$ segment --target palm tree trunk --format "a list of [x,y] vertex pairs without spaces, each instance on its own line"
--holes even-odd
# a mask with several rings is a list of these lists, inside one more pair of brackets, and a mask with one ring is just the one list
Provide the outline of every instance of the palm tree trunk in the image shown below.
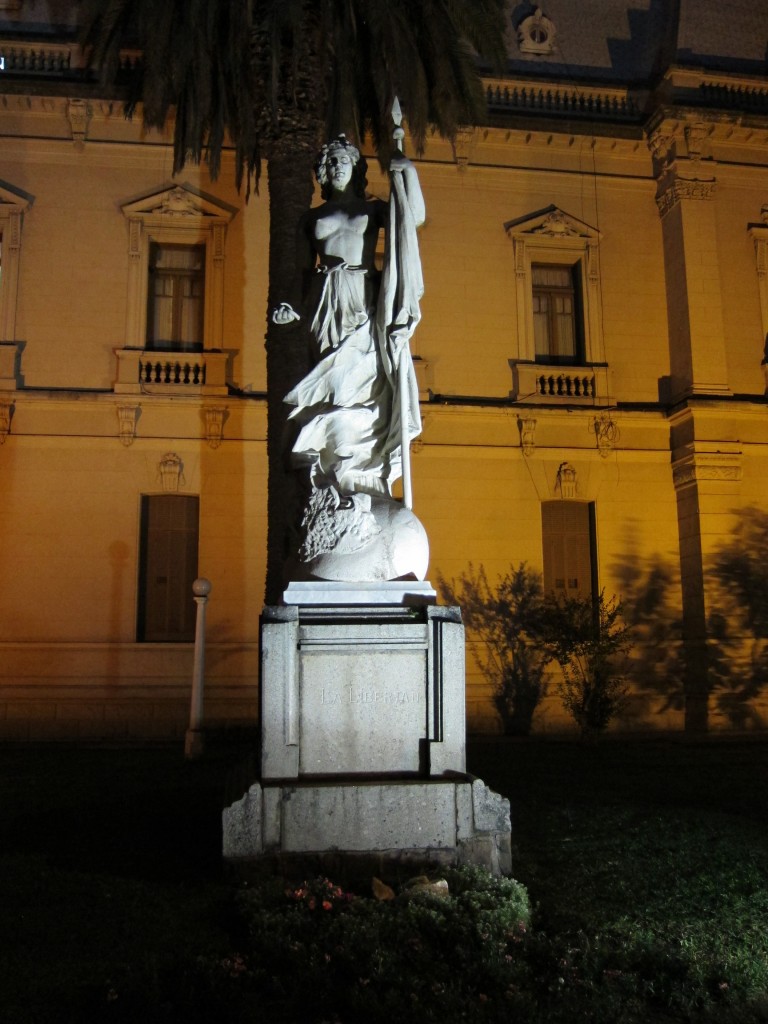
[[288,145],[275,144],[271,149],[267,167],[270,210],[268,313],[266,341],[268,393],[267,401],[268,513],[267,568],[265,599],[267,605],[278,604],[286,583],[286,566],[291,555],[298,547],[298,529],[302,506],[299,480],[290,465],[286,407],[282,399],[309,370],[308,329],[304,319],[295,324],[276,326],[271,322],[271,311],[293,294],[296,274],[297,236],[299,218],[310,206],[313,194],[313,167],[318,133],[309,130],[301,146],[294,135]]

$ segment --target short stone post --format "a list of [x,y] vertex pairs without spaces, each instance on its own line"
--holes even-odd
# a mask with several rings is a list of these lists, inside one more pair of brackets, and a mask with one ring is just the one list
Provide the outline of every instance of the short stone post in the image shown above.
[[190,714],[190,721],[185,737],[185,758],[190,759],[198,758],[202,753],[204,746],[204,737],[202,729],[203,717],[204,689],[205,635],[206,603],[211,590],[211,582],[204,578],[197,578],[192,585],[194,600],[197,606]]

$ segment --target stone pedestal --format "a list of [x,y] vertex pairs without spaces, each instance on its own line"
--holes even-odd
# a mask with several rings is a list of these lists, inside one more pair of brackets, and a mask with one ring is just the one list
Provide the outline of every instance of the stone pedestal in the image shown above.
[[254,860],[282,865],[330,855],[380,862],[478,863],[499,874],[511,871],[509,804],[465,773],[465,712],[464,633],[459,609],[437,606],[429,583],[292,584],[286,593],[286,606],[265,608],[262,618],[260,779],[224,811],[224,857],[231,862]]

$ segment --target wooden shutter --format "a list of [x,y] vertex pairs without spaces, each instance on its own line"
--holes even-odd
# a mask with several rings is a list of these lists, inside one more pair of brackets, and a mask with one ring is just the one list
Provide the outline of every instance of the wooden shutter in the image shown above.
[[192,586],[198,570],[199,499],[195,496],[172,495],[142,496],[138,632],[138,641],[157,642],[189,642],[194,640],[195,614]]
[[594,506],[583,502],[561,500],[542,503],[543,571],[545,590],[560,595],[572,597],[593,596],[597,589],[594,532]]

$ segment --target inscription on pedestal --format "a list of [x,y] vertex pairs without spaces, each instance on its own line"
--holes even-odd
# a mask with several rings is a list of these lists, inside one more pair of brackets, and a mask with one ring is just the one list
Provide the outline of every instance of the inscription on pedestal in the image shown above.
[[422,651],[402,651],[374,653],[319,653],[306,656],[302,661],[300,774],[402,772],[418,772],[420,742],[426,735],[426,685],[425,660]]
[[321,705],[355,704],[366,705],[403,705],[424,703],[424,694],[416,690],[396,690],[366,689],[350,686],[342,690],[331,688],[322,688],[320,698]]

